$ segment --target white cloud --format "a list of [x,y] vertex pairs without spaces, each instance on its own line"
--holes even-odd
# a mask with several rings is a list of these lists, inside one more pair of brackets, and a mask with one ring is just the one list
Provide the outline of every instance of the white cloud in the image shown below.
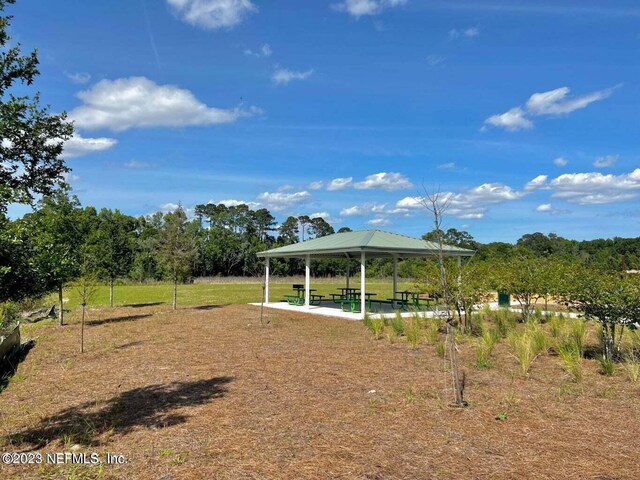
[[344,190],[352,183],[353,177],[345,177],[343,178],[336,178],[330,181],[327,185],[327,191],[333,191]]
[[314,70],[310,69],[305,71],[295,71],[284,68],[285,69],[278,69],[273,73],[272,77],[272,81],[277,85],[285,85],[289,83],[294,80],[302,80],[306,79],[313,74]]
[[537,212],[549,212],[553,211],[552,205],[550,204],[540,204],[536,209]]
[[68,183],[73,182],[80,181],[80,176],[73,174],[69,172],[65,172],[62,176],[65,182]]
[[566,98],[570,91],[569,87],[562,87],[557,89],[545,92],[532,94],[526,104],[528,111],[533,115],[564,115],[583,108],[596,101],[602,100],[609,97],[613,93],[614,88],[607,89],[590,93],[585,95],[571,98]]
[[214,30],[224,28],[231,28],[242,22],[246,16],[258,10],[256,6],[249,0],[167,0],[167,2],[181,19],[190,24],[201,28]]
[[78,84],[84,84],[90,81],[91,77],[92,76],[88,73],[84,72],[80,72],[74,73],[64,72],[66,77],[70,79],[73,83]]
[[270,57],[273,53],[272,49],[269,44],[263,44],[257,52],[250,49],[245,49],[244,52],[245,55],[259,57]]
[[363,181],[354,184],[354,188],[361,190],[372,189],[381,189],[390,192],[405,189],[413,188],[413,184],[409,181],[407,177],[399,173],[389,172],[380,172],[366,177]]
[[342,221],[342,219],[338,218],[333,218],[333,216],[329,213],[325,211],[322,211],[318,212],[312,213],[308,215],[311,219],[316,218],[323,218],[327,223],[331,224],[338,223]]
[[528,191],[539,189],[546,186],[546,182],[548,177],[545,175],[539,175],[533,179],[526,184],[525,186],[525,190]]
[[441,169],[454,169],[456,168],[456,164],[453,162],[449,162],[447,163],[446,163],[438,165],[438,168]]
[[553,197],[563,199],[569,202],[583,205],[602,204],[632,200],[640,196],[640,167],[629,174],[614,175],[610,174],[606,175],[596,172],[564,174],[552,180],[549,185],[554,189]]
[[384,9],[403,5],[407,3],[407,0],[345,0],[342,2],[332,5],[332,8],[337,11],[345,12],[356,18],[360,18],[362,16],[371,16],[380,14]]
[[618,158],[618,156],[616,155],[608,155],[604,156],[601,156],[597,157],[593,163],[593,166],[597,168],[605,168],[610,167],[614,165]]
[[[440,198],[442,202],[447,204],[446,214],[459,218],[466,219],[480,219],[484,217],[488,209],[488,206],[521,199],[531,191],[517,191],[506,185],[498,183],[486,183],[477,187],[458,193],[446,192],[442,192]],[[423,197],[405,197],[396,203],[396,209],[417,209],[424,208],[424,202],[427,200]]]
[[109,129],[115,131],[121,131],[136,127],[172,127],[232,123],[240,118],[259,113],[259,109],[252,107],[247,110],[238,107],[234,109],[221,109],[208,106],[201,102],[188,90],[169,85],[159,85],[144,77],[131,77],[114,80],[102,80],[91,88],[76,94],[85,103],[70,112],[69,117],[79,127],[89,129]]
[[511,109],[505,113],[491,116],[485,120],[483,130],[487,125],[514,131],[533,128],[533,123],[529,118],[537,116],[561,116],[586,107],[591,103],[608,98],[618,86],[594,92],[582,96],[568,97],[570,90],[567,86],[544,92],[532,94],[527,101],[524,109],[519,106]]
[[391,222],[388,218],[384,217],[377,217],[367,221],[368,224],[374,226],[387,226],[391,224]]
[[363,216],[371,214],[379,214],[385,212],[386,204],[367,203],[362,205],[356,205],[351,207],[345,208],[340,211],[340,215],[345,216]]
[[314,190],[318,190],[324,187],[324,182],[322,181],[314,181],[316,182],[311,182],[308,186],[309,189]]
[[83,138],[77,131],[69,140],[64,143],[63,158],[73,158],[110,149],[117,144],[117,139],[103,137],[95,138]]
[[[227,199],[216,202],[219,204],[223,204],[228,207],[237,206],[238,206],[243,204],[248,206],[251,208],[255,208],[261,205],[260,203],[256,202],[240,200],[232,199]],[[209,203],[215,203],[210,201]]]
[[471,27],[464,29],[453,29],[449,31],[449,38],[454,39],[462,37],[472,38],[478,36],[480,32],[477,27]]
[[304,191],[290,193],[282,192],[264,192],[258,195],[257,199],[268,206],[267,207],[275,211],[281,211],[309,200],[311,196],[309,192]]
[[135,160],[131,160],[124,163],[125,168],[135,169],[139,169],[150,168],[155,166],[155,164],[147,162],[144,162]]
[[516,131],[524,129],[530,129],[533,127],[533,123],[525,117],[525,112],[520,107],[516,107],[504,113],[493,115],[485,120],[484,124],[500,128],[504,128],[508,131]]
[[159,206],[159,210],[165,213],[168,213],[176,211],[178,209],[179,205],[174,203],[166,203]]
[[565,166],[568,164],[568,160],[562,157],[557,157],[553,162],[556,166],[561,167]]

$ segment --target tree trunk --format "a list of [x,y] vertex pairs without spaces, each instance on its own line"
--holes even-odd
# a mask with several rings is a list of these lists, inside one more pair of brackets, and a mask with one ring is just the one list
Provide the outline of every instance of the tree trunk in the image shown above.
[[111,277],[110,282],[109,301],[110,307],[113,307],[113,297],[114,283],[114,279],[112,278]]
[[84,351],[84,335],[85,315],[85,305],[83,305],[82,307],[82,311],[81,330],[81,353],[85,352]]
[[58,294],[59,308],[59,321],[61,326],[64,325],[64,315],[63,294],[63,285],[59,284]]
[[173,310],[176,310],[177,306],[177,280],[174,279],[173,298],[172,306]]
[[463,396],[464,394],[464,380],[460,378],[458,367],[457,352],[457,348],[455,340],[455,328],[451,323],[447,323],[446,327],[447,333],[447,340],[450,362],[452,377],[452,383],[454,394],[454,401],[450,406],[459,407],[467,406]]

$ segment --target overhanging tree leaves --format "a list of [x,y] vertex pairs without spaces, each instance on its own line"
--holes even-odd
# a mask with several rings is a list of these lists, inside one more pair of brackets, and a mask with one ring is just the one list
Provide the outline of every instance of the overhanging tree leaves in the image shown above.
[[[22,55],[20,45],[9,46],[10,37],[7,31],[11,20],[10,16],[0,16],[0,214],[5,212],[9,203],[32,203],[37,194],[49,195],[62,179],[62,175],[69,170],[60,157],[63,149],[63,141],[69,139],[73,133],[73,124],[66,122],[66,113],[55,115],[50,113],[47,107],[41,107],[39,103],[39,95],[35,94],[33,98],[23,95],[15,95],[10,91],[17,83],[28,86],[32,84],[35,77],[39,75],[37,55],[35,51],[27,55]],[[12,0],[0,0],[0,12],[4,12],[5,6],[16,2]]]

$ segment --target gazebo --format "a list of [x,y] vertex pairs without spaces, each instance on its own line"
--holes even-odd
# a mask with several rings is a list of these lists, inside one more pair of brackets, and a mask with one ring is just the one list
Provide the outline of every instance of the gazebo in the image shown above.
[[[265,258],[265,303],[269,305],[269,290],[270,258],[297,258],[305,260],[305,279],[304,292],[305,306],[308,310],[310,306],[310,267],[312,258],[337,258],[360,259],[360,289],[363,294],[366,290],[366,259],[377,258],[393,258],[393,292],[397,292],[397,270],[398,260],[409,258],[434,256],[438,254],[439,250],[437,243],[414,238],[399,234],[378,230],[365,230],[338,233],[260,252],[256,255]],[[457,257],[459,264],[462,257],[472,256],[475,252],[471,250],[449,245],[443,245],[442,249],[444,256]],[[366,300],[365,295],[361,295],[361,315],[363,316],[366,309]],[[349,287],[349,273],[347,273],[347,287]]]

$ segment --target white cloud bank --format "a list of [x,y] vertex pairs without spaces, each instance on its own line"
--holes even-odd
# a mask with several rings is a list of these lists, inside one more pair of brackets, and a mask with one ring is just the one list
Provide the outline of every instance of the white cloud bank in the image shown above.
[[213,30],[225,28],[230,29],[241,23],[248,15],[257,11],[257,7],[249,0],[167,0],[167,2],[178,16],[184,21],[192,25],[205,29]]
[[353,177],[345,177],[343,178],[336,178],[332,180],[327,184],[327,188],[325,188],[329,191],[336,191],[343,190],[349,187],[352,182]]
[[171,85],[159,85],[144,77],[132,77],[113,80],[102,80],[91,88],[76,95],[85,103],[69,112],[70,119],[74,121],[76,126],[85,129],[108,129],[114,131],[123,131],[131,128],[164,127],[174,127],[231,123],[241,118],[260,113],[259,109],[253,107],[245,109],[239,107],[232,109],[222,109],[208,106],[200,101],[188,90]]
[[[441,193],[441,201],[448,205],[446,213],[455,217],[463,219],[480,219],[485,216],[489,206],[506,202],[518,200],[544,185],[546,180],[546,176],[539,176],[528,182],[522,191],[518,191],[506,185],[499,183],[486,183],[474,188],[459,193],[447,192]],[[406,197],[396,202],[396,209],[415,209],[424,208],[425,197]]]
[[264,204],[269,208],[275,211],[281,211],[307,201],[312,197],[308,191],[300,191],[291,193],[281,192],[264,192],[258,195],[257,198],[260,202]]
[[552,196],[569,202],[583,205],[604,204],[632,200],[640,197],[640,167],[628,174],[614,175],[610,174],[606,175],[596,172],[564,174],[552,180],[549,184],[554,192]]
[[538,116],[559,116],[566,115],[576,110],[585,108],[592,103],[608,98],[618,86],[594,92],[581,96],[568,97],[570,90],[567,86],[545,92],[531,94],[524,107],[519,106],[511,109],[504,113],[490,116],[485,120],[483,129],[490,127],[502,128],[508,131],[516,131],[530,129],[534,126],[532,118]]
[[366,177],[363,181],[354,184],[354,188],[359,190],[378,189],[390,192],[406,189],[413,188],[413,185],[406,176],[399,173],[391,172],[380,172]]
[[380,14],[384,9],[401,6],[407,3],[407,0],[345,0],[342,2],[332,5],[332,8],[337,11],[345,12],[357,19],[363,16],[372,16]]

